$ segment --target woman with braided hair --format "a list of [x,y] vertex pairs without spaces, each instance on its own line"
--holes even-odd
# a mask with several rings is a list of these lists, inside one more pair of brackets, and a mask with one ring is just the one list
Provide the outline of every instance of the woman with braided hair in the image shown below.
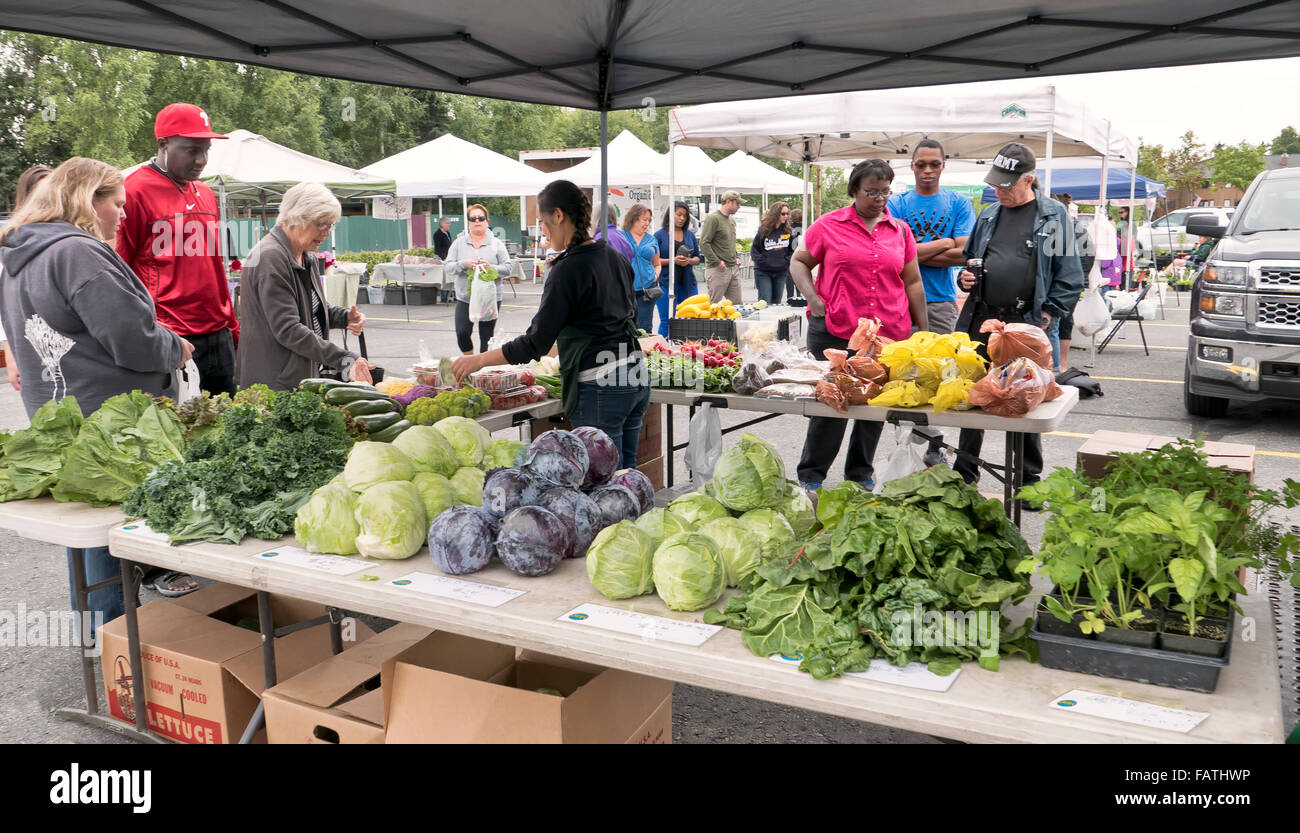
[[500,364],[520,364],[539,358],[558,346],[565,412],[573,426],[594,426],[606,432],[621,451],[622,467],[635,467],[641,422],[649,402],[648,377],[636,334],[637,305],[633,285],[633,271],[627,260],[604,242],[590,239],[591,204],[584,192],[568,180],[556,180],[538,193],[539,220],[552,248],[561,251],[545,283],[539,309],[525,334],[488,353],[457,358],[453,366],[458,381],[483,367]]

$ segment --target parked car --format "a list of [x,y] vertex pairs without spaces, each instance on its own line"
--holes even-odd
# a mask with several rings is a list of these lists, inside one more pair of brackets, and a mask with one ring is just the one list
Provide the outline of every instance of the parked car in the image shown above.
[[1215,417],[1223,415],[1231,401],[1251,402],[1274,398],[1300,401],[1300,169],[1283,168],[1260,173],[1246,192],[1231,223],[1225,228],[1209,215],[1192,216],[1187,222],[1187,234],[1218,239],[1201,274],[1193,283],[1190,308],[1192,312],[1185,373],[1184,397],[1186,410],[1196,416]]
[[1136,238],[1139,257],[1150,257],[1153,250],[1157,253],[1188,252],[1195,248],[1199,236],[1188,231],[1186,227],[1187,221],[1191,216],[1204,215],[1215,217],[1220,225],[1226,227],[1237,208],[1220,208],[1206,207],[1180,209],[1169,213],[1154,221],[1140,225],[1136,230]]

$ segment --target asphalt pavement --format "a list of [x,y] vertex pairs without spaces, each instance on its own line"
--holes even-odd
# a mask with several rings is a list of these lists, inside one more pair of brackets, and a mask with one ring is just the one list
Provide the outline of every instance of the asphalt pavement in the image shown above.
[[[1136,323],[1128,323],[1104,353],[1091,362],[1088,350],[1071,349],[1069,363],[1099,379],[1104,397],[1082,400],[1060,429],[1043,437],[1045,467],[1074,466],[1076,450],[1093,431],[1105,429],[1247,443],[1257,447],[1256,481],[1273,489],[1300,470],[1300,412],[1290,403],[1233,406],[1224,418],[1212,420],[1189,417],[1182,406],[1182,381],[1187,339],[1188,299],[1185,292],[1179,299],[1170,294],[1157,320],[1142,323],[1150,351],[1145,354]],[[681,743],[799,742],[806,743],[906,743],[937,742],[928,736],[687,686],[678,686],[674,699],[674,741]],[[123,742],[111,733],[53,717],[54,708],[84,704],[80,672],[72,647],[0,647],[0,742]],[[452,306],[371,306],[361,307],[367,318],[366,334],[371,360],[400,376],[425,351],[431,356],[457,353]],[[9,533],[0,533],[0,611],[68,609],[66,560],[62,548],[30,542]],[[539,301],[542,287],[526,283],[506,289],[496,335],[508,338],[525,331]],[[776,444],[789,472],[794,472],[801,449],[804,420],[789,415],[746,429]],[[28,424],[17,392],[0,382],[0,428],[22,428]],[[1042,534],[1042,517],[1027,513],[1022,531],[1035,549]],[[1001,436],[989,431],[984,451],[991,460],[1001,458]],[[686,409],[675,408],[675,433],[679,440],[687,437]],[[746,420],[750,415],[721,411],[723,428]],[[840,482],[844,457],[842,451],[826,485]],[[986,474],[980,488],[991,495],[1001,488]],[[878,465],[888,450],[890,432],[887,428],[877,455]],[[678,475],[686,470],[680,451],[675,457]],[[756,297],[753,285],[744,286],[746,301]],[[948,442],[955,444],[957,431],[948,429]]]

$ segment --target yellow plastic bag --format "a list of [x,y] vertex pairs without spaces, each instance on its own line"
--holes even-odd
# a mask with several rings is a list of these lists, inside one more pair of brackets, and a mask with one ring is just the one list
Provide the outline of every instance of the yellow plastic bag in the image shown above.
[[937,389],[940,383],[947,377],[959,374],[955,358],[918,357],[913,360],[913,378],[921,388]]
[[922,395],[914,381],[895,380],[886,383],[879,395],[869,401],[869,405],[881,407],[915,407],[922,404]]
[[946,380],[940,384],[936,393],[931,402],[936,414],[949,410],[968,410],[973,407],[968,400],[968,392],[975,382],[961,377],[953,379]]
[[973,347],[963,345],[957,350],[955,361],[962,378],[975,382],[980,380],[987,372],[988,364],[987,360],[980,356]]

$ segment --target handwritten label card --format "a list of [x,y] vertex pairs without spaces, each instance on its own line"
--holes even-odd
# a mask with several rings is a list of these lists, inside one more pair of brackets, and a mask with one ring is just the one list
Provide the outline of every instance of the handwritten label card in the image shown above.
[[1056,710],[1076,713],[1182,733],[1188,733],[1209,717],[1208,713],[1169,708],[1139,701],[1079,690],[1072,690],[1048,703],[1049,707]]
[[588,603],[582,605],[559,617],[559,621],[641,637],[650,640],[670,642],[694,647],[698,647],[722,629],[722,626],[679,621],[651,615]]
[[[953,684],[961,673],[961,668],[944,677],[933,673],[923,663],[912,663],[904,667],[895,666],[882,659],[873,659],[868,670],[861,672],[850,672],[843,675],[845,679],[853,680],[858,679],[938,692],[946,692]],[[777,654],[770,656],[771,660],[795,667],[802,661],[802,655],[788,656]]]
[[490,607],[497,607],[525,594],[525,591],[483,584],[453,577],[419,572],[413,572],[390,582],[390,586],[443,598]]
[[299,547],[286,546],[258,554],[254,558],[261,560],[272,561],[277,564],[284,564],[340,576],[356,573],[370,566],[368,562],[357,559],[334,555],[311,553]]

